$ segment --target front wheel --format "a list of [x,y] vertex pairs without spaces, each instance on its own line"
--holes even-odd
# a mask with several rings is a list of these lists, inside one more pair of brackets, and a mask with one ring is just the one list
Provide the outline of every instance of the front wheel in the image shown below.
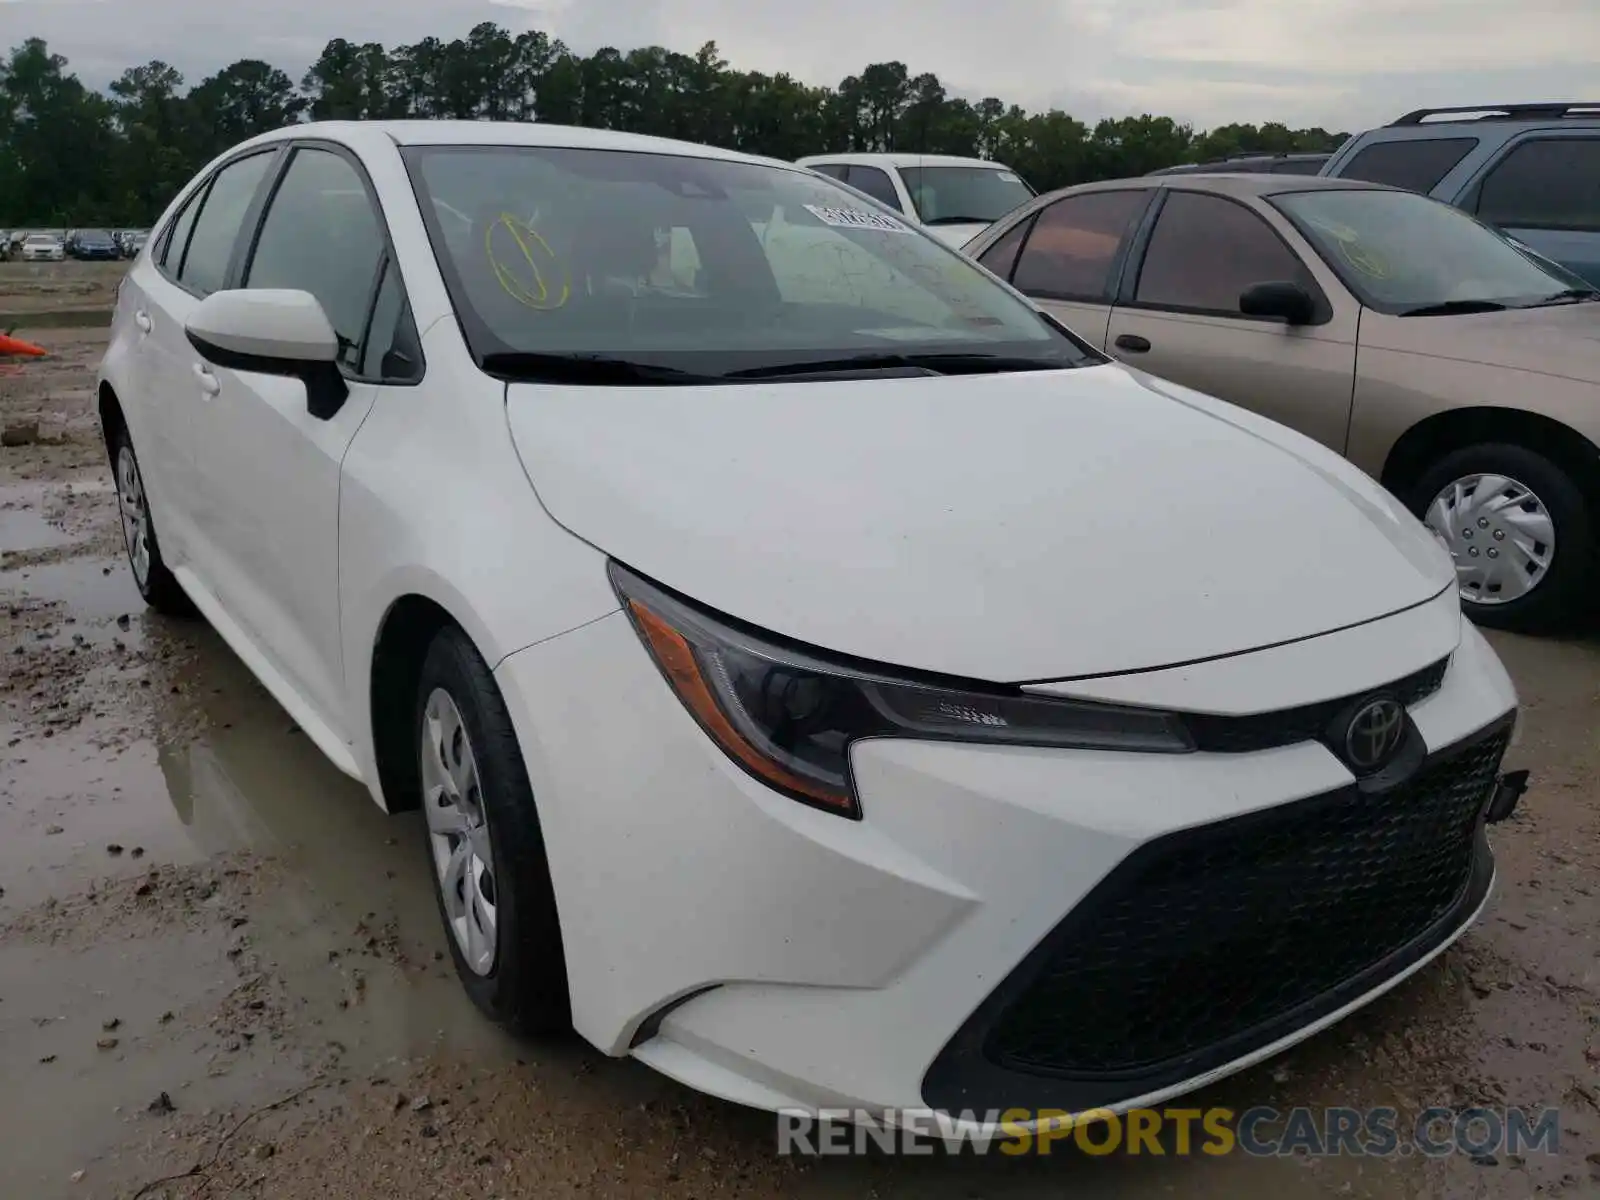
[[1449,550],[1455,563],[1464,612],[1478,624],[1525,633],[1547,633],[1563,629],[1591,609],[1596,571],[1594,500],[1560,466],[1533,450],[1515,444],[1483,443],[1452,451],[1422,473],[1408,496],[1410,506]]
[[457,973],[475,1004],[491,1019],[520,1033],[558,1033],[570,1027],[569,1002],[559,922],[542,832],[518,742],[502,697],[486,664],[463,633],[451,626],[437,634],[426,656],[416,696],[415,722],[426,838],[437,898]]

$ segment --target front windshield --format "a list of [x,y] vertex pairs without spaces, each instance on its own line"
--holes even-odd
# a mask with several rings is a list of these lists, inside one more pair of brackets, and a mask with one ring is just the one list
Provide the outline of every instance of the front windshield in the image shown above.
[[1573,290],[1574,282],[1521,251],[1505,237],[1457,209],[1413,192],[1340,188],[1273,195],[1270,200],[1290,218],[1347,285],[1370,307],[1390,314],[1529,306],[1560,299]]
[[1018,175],[1008,169],[965,166],[900,167],[901,174],[920,218],[925,224],[990,223],[1031,199],[1034,194]]
[[1099,359],[966,259],[827,179],[798,169],[698,158],[571,147],[413,147],[406,152],[408,167],[469,344],[481,363],[519,356],[620,359],[703,376],[778,369],[787,364],[929,355],[1032,359],[1040,366],[1075,366]]

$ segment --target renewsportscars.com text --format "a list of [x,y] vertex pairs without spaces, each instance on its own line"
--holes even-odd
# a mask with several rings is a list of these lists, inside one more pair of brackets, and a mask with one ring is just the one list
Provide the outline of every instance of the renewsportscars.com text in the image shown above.
[[1393,1108],[1298,1107],[1285,1111],[1263,1106],[1240,1111],[1224,1108],[1135,1109],[1122,1114],[1095,1109],[1077,1114],[1051,1109],[965,1110],[955,1114],[927,1109],[779,1111],[776,1147],[780,1155],[835,1156],[874,1154],[1049,1154],[1056,1150],[1094,1155],[1217,1156],[1240,1154],[1265,1158],[1290,1155],[1388,1157],[1558,1153],[1559,1109],[1432,1107],[1406,1118]]

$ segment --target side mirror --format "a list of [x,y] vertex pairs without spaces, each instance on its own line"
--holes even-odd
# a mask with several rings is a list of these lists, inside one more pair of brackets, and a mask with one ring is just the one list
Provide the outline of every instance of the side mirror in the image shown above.
[[1240,311],[1243,315],[1284,321],[1288,325],[1309,325],[1316,317],[1316,304],[1310,293],[1301,284],[1280,281],[1259,283],[1245,290],[1239,298]]
[[317,419],[330,419],[342,406],[349,392],[338,366],[339,340],[318,300],[308,292],[296,290],[238,289],[215,292],[202,301],[186,322],[186,336],[196,351],[210,363],[229,370],[298,378],[306,387],[308,412]]

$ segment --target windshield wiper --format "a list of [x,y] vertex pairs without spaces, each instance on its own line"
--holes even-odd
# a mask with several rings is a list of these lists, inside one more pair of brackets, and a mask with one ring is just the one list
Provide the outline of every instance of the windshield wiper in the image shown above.
[[1540,307],[1561,304],[1568,304],[1600,300],[1600,289],[1588,287],[1571,287],[1548,295],[1533,303],[1527,307]]
[[1481,313],[1505,311],[1508,306],[1498,301],[1473,299],[1461,299],[1420,306],[1402,311],[1399,315],[1403,317]]
[[724,379],[778,379],[823,374],[868,373],[896,371],[949,375],[1068,369],[1082,364],[1076,361],[1058,358],[1040,358],[982,353],[869,353],[840,358],[780,364],[732,371]]
[[992,224],[992,218],[973,216],[950,215],[937,217],[923,222],[927,226],[934,226],[958,224]]
[[481,367],[488,374],[509,380],[598,385],[679,385],[715,383],[722,377],[702,375],[678,369],[593,353],[549,353],[510,351],[485,354]]

